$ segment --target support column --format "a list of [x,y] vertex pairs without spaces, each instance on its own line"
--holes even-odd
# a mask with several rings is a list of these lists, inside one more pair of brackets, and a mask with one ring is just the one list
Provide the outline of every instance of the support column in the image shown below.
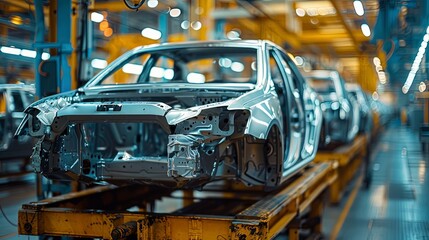
[[72,53],[71,42],[70,44],[72,30],[71,25],[72,14],[71,7],[71,0],[58,0],[56,28],[57,26],[57,41],[60,45],[58,54],[59,58],[60,70],[59,75],[60,81],[58,86],[60,87],[60,92],[71,91],[71,70],[70,66],[68,62],[68,56]]
[[[34,0],[35,12],[35,22],[36,26],[35,35],[35,43],[43,43],[44,41],[45,25],[43,7],[43,0]],[[37,98],[41,98],[41,79],[39,74],[38,73],[39,66],[41,62],[41,56],[44,50],[40,48],[36,48],[36,56],[34,64],[35,79],[35,83],[36,93]]]

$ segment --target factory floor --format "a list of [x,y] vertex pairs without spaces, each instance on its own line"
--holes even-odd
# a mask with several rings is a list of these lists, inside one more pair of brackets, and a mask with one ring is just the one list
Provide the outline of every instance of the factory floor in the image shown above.
[[418,138],[418,133],[405,126],[401,126],[399,121],[392,121],[381,134],[378,141],[372,145],[372,163],[371,167],[373,179],[367,189],[359,177],[349,186],[349,190],[339,206],[330,206],[325,209],[324,220],[324,232],[327,239],[345,239],[349,240],[358,239],[387,239],[391,240],[412,239],[429,239],[429,163],[429,153],[422,153],[421,144]]
[[[380,135],[377,143],[372,144],[372,163],[371,168],[373,176],[369,187],[365,188],[362,178],[358,177],[351,183],[341,203],[335,206],[326,206],[323,218],[324,239],[429,239],[429,174],[427,161],[429,154],[422,153],[418,135],[408,127],[401,126],[399,121],[392,121]],[[18,236],[16,227],[11,224],[17,224],[17,212],[21,205],[36,200],[35,177],[33,173],[11,179],[0,179],[0,206],[11,223],[6,220],[4,216],[0,213],[0,239],[18,239],[23,237]]]

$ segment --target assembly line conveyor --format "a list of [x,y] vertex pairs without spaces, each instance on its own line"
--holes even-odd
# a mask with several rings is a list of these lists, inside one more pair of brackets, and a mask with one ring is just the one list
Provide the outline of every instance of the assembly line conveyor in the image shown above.
[[[299,224],[289,224],[308,208],[309,215],[319,219],[322,211],[323,193],[336,178],[336,174],[329,163],[320,163],[311,165],[301,174],[284,186],[272,192],[266,192],[259,190],[242,188],[228,191],[224,189],[218,191],[215,187],[205,190],[207,197],[196,198],[191,195],[191,199],[186,199],[189,204],[183,208],[167,213],[155,213],[150,209],[141,208],[136,212],[125,210],[130,207],[138,205],[143,206],[156,200],[174,195],[172,190],[149,186],[131,185],[123,187],[105,186],[88,189],[83,191],[59,196],[23,205],[19,213],[19,234],[35,235],[61,236],[112,239],[120,239],[130,235],[135,235],[137,239],[269,239],[277,235],[289,225],[291,225],[289,235],[297,237]],[[316,232],[321,230],[320,224],[313,224]]]
[[[270,239],[281,233],[289,235],[289,239],[299,239],[303,232],[314,234],[321,234],[321,219],[324,201],[330,196],[331,203],[339,203],[346,184],[353,178],[367,153],[366,137],[360,136],[352,143],[330,152],[321,152],[316,155],[316,160],[304,170],[274,191],[266,192],[259,188],[239,186],[234,184],[217,184],[209,185],[202,191],[182,191],[142,185],[130,185],[118,187],[111,185],[96,187],[23,205],[18,214],[18,233],[24,235],[36,235],[115,239],[124,239],[131,235],[138,239]],[[180,201],[180,207],[171,211],[160,211],[158,204],[170,200]]]

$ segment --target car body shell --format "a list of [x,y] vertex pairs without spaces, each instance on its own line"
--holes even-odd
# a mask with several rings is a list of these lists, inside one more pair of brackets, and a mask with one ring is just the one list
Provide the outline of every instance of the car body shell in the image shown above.
[[29,158],[32,152],[33,143],[31,137],[27,136],[21,136],[17,138],[13,138],[14,134],[25,115],[23,112],[25,108],[29,106],[34,100],[35,89],[33,85],[15,84],[0,84],[0,160],[5,160],[18,158],[22,159]]
[[371,104],[365,93],[362,89],[359,84],[355,83],[346,83],[346,87],[347,91],[351,93],[354,98],[357,102],[359,107],[360,115],[359,133],[361,133],[367,136],[368,140],[370,139],[373,127],[373,118],[372,111],[370,106]]
[[[32,155],[34,169],[52,179],[72,179],[90,182],[103,181],[119,184],[126,182],[134,182],[180,188],[196,188],[216,180],[238,180],[248,185],[262,185],[268,188],[277,186],[309,163],[315,157],[321,125],[321,110],[315,93],[310,89],[292,61],[282,49],[267,41],[221,41],[172,43],[140,47],[126,53],[106,67],[82,88],[42,99],[26,109],[27,117],[16,134],[26,133],[38,139]],[[190,82],[189,76],[202,76],[202,74],[188,73],[186,82],[183,78],[176,82],[163,75],[163,83],[146,81],[123,84],[103,84],[114,74],[136,59],[149,55],[142,67],[138,66],[140,79],[150,78],[159,71],[158,58],[166,58],[163,63],[174,62],[174,77],[188,71],[183,66],[195,60],[223,56],[232,53],[240,55],[252,55],[256,60],[251,62],[255,80],[244,82],[227,82],[224,77],[218,82]],[[286,64],[287,71],[281,66],[284,89],[280,90],[272,80],[269,59],[274,59],[277,67]],[[291,73],[300,84],[293,90],[288,82]],[[201,61],[203,70],[214,61]],[[278,93],[285,102],[280,103]],[[167,72],[167,68],[161,70]]]
[[[356,136],[358,134],[360,117],[359,107],[357,101],[346,91],[345,82],[341,77],[337,71],[325,70],[315,70],[303,73],[318,94],[321,100],[321,106],[323,113],[324,125],[323,123],[322,138],[319,147],[328,149],[343,144],[351,142]],[[319,88],[315,85],[318,81],[330,84],[330,89]]]

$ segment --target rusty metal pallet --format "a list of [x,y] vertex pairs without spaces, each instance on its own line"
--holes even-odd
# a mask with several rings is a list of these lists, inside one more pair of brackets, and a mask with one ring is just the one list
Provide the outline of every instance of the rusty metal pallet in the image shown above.
[[335,204],[339,203],[345,188],[350,181],[356,174],[361,165],[365,162],[365,158],[368,157],[368,149],[367,140],[365,135],[358,135],[355,140],[351,143],[347,145],[342,146],[331,151],[318,151],[314,160],[314,162],[320,162],[331,163],[336,172],[338,177],[336,181],[331,185],[330,190],[330,201]]
[[[157,213],[142,207],[138,213],[125,210],[132,206],[143,206],[165,197],[172,196],[172,190],[146,186],[128,186],[124,187],[104,186],[52,198],[23,205],[19,213],[19,234],[78,237],[112,239],[120,239],[132,234],[137,239],[271,239],[288,227],[290,239],[299,239],[299,216],[308,209],[309,215],[320,219],[322,207],[323,193],[336,179],[336,172],[329,163],[318,163],[312,165],[285,185],[272,192],[266,192],[258,190],[247,190],[219,191],[218,197],[212,197],[214,191],[207,192],[207,197],[187,199],[191,204],[176,211],[165,213]],[[313,231],[321,231],[320,223],[312,225]],[[197,191],[198,195],[204,195],[205,191]]]

